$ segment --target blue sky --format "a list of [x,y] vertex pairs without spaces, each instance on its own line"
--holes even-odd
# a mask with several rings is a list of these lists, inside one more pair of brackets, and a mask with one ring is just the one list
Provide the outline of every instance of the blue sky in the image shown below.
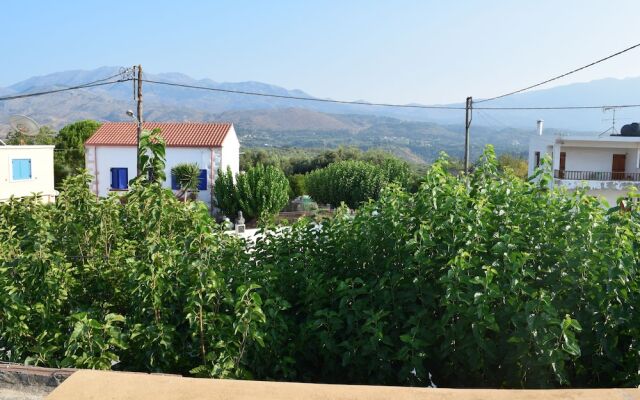
[[[316,96],[348,100],[365,99],[370,101],[435,103],[464,101],[465,96],[488,97],[535,83],[639,42],[638,21],[640,1],[569,0],[437,1],[368,0],[230,1],[141,1],[3,0],[0,4],[0,50],[3,55],[0,65],[0,86],[5,86],[31,76],[72,69],[90,69],[105,65],[126,66],[140,63],[149,72],[181,72],[197,78],[210,78],[217,81],[260,81],[305,91]],[[640,53],[639,49],[559,82],[563,84],[607,77],[621,78],[640,75]]]

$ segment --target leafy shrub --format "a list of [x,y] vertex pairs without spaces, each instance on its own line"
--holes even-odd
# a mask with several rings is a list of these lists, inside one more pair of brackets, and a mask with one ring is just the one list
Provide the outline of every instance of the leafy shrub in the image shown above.
[[60,186],[63,180],[70,175],[85,168],[85,153],[84,142],[102,125],[98,122],[93,120],[81,120],[65,126],[58,133],[55,139],[56,150],[54,163],[56,187]]
[[590,387],[638,385],[637,365],[640,361],[640,318],[634,310],[640,305],[640,288],[638,282],[640,216],[637,211],[609,210],[583,190],[572,193],[546,189],[546,178],[538,185],[501,173],[492,151],[488,150],[470,178],[459,178],[449,173],[448,160],[442,159],[430,168],[418,193],[412,195],[393,187],[384,190],[379,200],[362,206],[353,216],[343,212],[319,226],[302,220],[289,230],[270,233],[256,243],[253,261],[261,273],[267,319],[264,348],[251,352],[250,367],[257,378],[319,382],[421,385],[435,384],[452,387]]
[[179,190],[177,197],[183,197],[183,200],[186,200],[187,194],[190,192],[197,192],[200,180],[200,167],[195,163],[181,163],[174,166],[171,170],[172,179],[174,176],[178,184]]
[[387,183],[387,177],[383,169],[362,161],[342,161],[331,164],[325,168],[311,172],[306,179],[307,190],[313,199],[321,203],[327,204],[338,205],[343,202],[352,208],[358,207],[361,203],[370,199],[377,199],[382,188]]
[[[200,203],[181,203],[157,182],[141,179],[134,181],[123,205],[117,198],[97,199],[88,189],[90,177],[83,175],[67,180],[56,205],[44,205],[34,197],[0,204],[0,359],[49,366],[70,366],[168,372],[205,376],[326,382],[461,387],[638,387],[640,356],[640,250],[640,213],[634,203],[640,196],[632,192],[629,203],[609,209],[582,189],[571,193],[546,187],[551,176],[539,169],[537,184],[501,172],[492,150],[488,149],[470,176],[454,176],[445,157],[432,165],[416,194],[388,185],[377,200],[364,204],[352,215],[342,208],[335,217],[318,224],[303,219],[289,228],[263,232],[248,253],[246,243],[217,229]],[[160,151],[143,165],[161,165]]]
[[236,176],[236,182],[234,186],[230,169],[218,175],[214,188],[218,204],[226,215],[235,216],[239,210],[243,210],[243,214],[247,219],[267,218],[276,214],[288,203],[289,183],[283,172],[277,167],[258,165]]
[[228,166],[226,171],[223,170],[219,171],[218,175],[215,181],[214,188],[215,198],[218,206],[230,219],[234,219],[238,215],[238,211],[240,211],[240,206],[233,173]]
[[305,175],[301,174],[295,174],[287,177],[289,184],[290,189],[289,194],[289,198],[292,199],[306,194],[306,179]]
[[183,203],[161,185],[164,166],[164,145],[158,131],[143,133],[141,166],[152,176],[135,178],[122,202],[119,197],[97,198],[89,189],[90,175],[82,174],[66,179],[55,205],[45,205],[35,197],[0,203],[0,359],[54,367],[64,366],[141,371],[160,371],[221,377],[246,377],[246,347],[253,341],[261,341],[261,327],[264,322],[260,298],[245,269],[247,258],[243,241],[219,231],[202,203]]

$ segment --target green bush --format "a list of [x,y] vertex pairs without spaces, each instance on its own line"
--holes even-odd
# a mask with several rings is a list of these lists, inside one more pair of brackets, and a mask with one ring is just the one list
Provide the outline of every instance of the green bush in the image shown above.
[[303,195],[307,193],[306,186],[306,176],[302,174],[295,174],[287,177],[289,184],[290,189],[289,194],[289,199],[293,199]]
[[234,183],[232,173],[230,169],[219,174],[214,186],[215,195],[219,206],[226,215],[232,218],[236,216],[238,211],[243,211],[244,218],[251,219],[268,219],[276,214],[287,204],[289,195],[289,183],[283,172],[279,168],[259,164],[236,176],[236,182]]
[[[247,251],[246,242],[224,233],[212,223],[203,204],[180,202],[156,181],[137,179],[123,201],[115,197],[99,200],[88,190],[89,175],[68,178],[56,205],[45,205],[33,198],[0,203],[0,360],[42,365],[166,372],[207,376],[334,383],[464,387],[552,388],[557,387],[638,387],[640,358],[640,214],[636,204],[640,197],[632,192],[627,203],[610,209],[581,189],[569,194],[561,189],[548,189],[549,165],[538,172],[539,183],[528,182],[502,171],[490,148],[468,176],[452,175],[448,160],[442,158],[429,169],[417,193],[409,193],[393,185],[382,190],[378,200],[364,204],[351,215],[345,208],[320,224],[303,219],[287,229],[266,230]],[[158,149],[143,165],[160,167],[163,153]]]
[[387,183],[388,179],[384,170],[374,165],[361,161],[341,161],[331,164],[325,168],[314,171],[308,174],[306,180],[307,191],[314,200],[326,204],[339,205],[343,202],[352,208],[357,208],[361,203],[370,199],[377,199],[383,186]]
[[264,294],[269,293],[265,348],[251,352],[251,368],[258,378],[299,380],[315,382],[420,385],[436,384],[449,387],[590,387],[639,385],[637,366],[640,360],[640,315],[634,311],[640,305],[639,266],[640,214],[636,211],[607,210],[599,201],[580,190],[572,194],[545,188],[546,177],[539,186],[500,172],[494,155],[489,149],[469,179],[450,175],[446,159],[433,164],[415,196],[392,187],[384,191],[378,201],[363,205],[352,217],[343,212],[319,226],[302,220],[290,230],[274,232],[257,243],[254,255],[255,269],[261,271]]
[[178,184],[179,190],[177,196],[185,201],[189,192],[193,193],[198,192],[198,188],[200,180],[200,167],[195,163],[181,163],[174,166],[171,170],[172,179],[174,176]]

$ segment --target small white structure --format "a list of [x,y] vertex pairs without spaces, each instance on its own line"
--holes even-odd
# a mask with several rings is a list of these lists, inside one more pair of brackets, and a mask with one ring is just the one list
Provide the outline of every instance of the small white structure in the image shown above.
[[604,197],[611,206],[615,205],[617,198],[625,196],[631,186],[640,188],[640,137],[615,135],[611,136],[542,136],[539,123],[539,135],[531,138],[529,146],[528,172],[531,177],[536,167],[540,165],[541,159],[547,155],[551,155],[553,174],[553,184],[563,186],[571,190],[583,185],[587,187],[589,194],[599,197]]
[[54,189],[54,145],[4,145],[0,144],[0,201],[6,201],[12,197],[20,198],[30,196],[36,193],[40,194],[44,202],[54,202],[57,193]]
[[[150,122],[142,124],[145,130],[159,129],[166,143],[166,172],[167,180],[164,185],[175,190],[179,189],[178,185],[171,173],[171,169],[179,163],[196,163],[201,169],[198,199],[210,206],[211,202],[213,185],[220,170],[225,170],[230,167],[235,176],[239,170],[239,142],[232,123],[160,123]],[[137,138],[136,123],[114,123],[106,122],[85,143],[85,151],[86,167],[93,176],[92,189],[99,196],[106,196],[112,192],[128,191],[128,182],[136,176]]]

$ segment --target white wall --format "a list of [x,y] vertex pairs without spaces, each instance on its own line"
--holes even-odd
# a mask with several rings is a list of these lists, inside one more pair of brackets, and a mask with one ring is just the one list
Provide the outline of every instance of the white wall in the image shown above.
[[92,184],[92,190],[99,196],[105,197],[112,193],[111,186],[111,168],[115,167],[128,168],[128,179],[131,180],[136,176],[136,151],[135,147],[127,146],[87,146],[85,151],[86,167],[94,177]]
[[240,144],[233,125],[232,125],[224,140],[222,145],[221,158],[221,166],[222,170],[226,171],[228,165],[232,171],[234,176],[239,173],[239,162]]
[[528,167],[528,174],[529,176],[533,175],[536,166],[535,163],[535,152],[540,152],[540,157],[541,163],[546,154],[552,155],[552,153],[554,138],[547,136],[535,136],[530,138],[529,146]]
[[182,163],[197,163],[200,169],[207,169],[207,190],[201,190],[198,194],[198,199],[210,205],[211,197],[211,187],[212,183],[211,178],[211,148],[188,148],[168,147],[166,150],[166,164],[165,173],[167,178],[164,186],[170,188],[171,186],[171,169],[175,166]]
[[637,153],[636,149],[630,148],[593,148],[566,146],[562,146],[560,150],[566,153],[565,166],[565,170],[570,171],[585,171],[608,172],[612,172],[612,162],[614,154],[626,154],[626,172],[638,172],[637,163]]
[[[86,151],[86,162],[87,168],[95,177],[92,183],[92,189],[97,195],[105,197],[115,192],[111,190],[111,168],[118,167],[127,168],[129,181],[136,176],[136,154],[135,147],[126,146],[87,146]],[[166,176],[165,187],[171,188],[171,169],[179,163],[196,163],[202,169],[208,169],[207,190],[199,191],[198,199],[208,204],[211,200],[211,187],[217,175],[213,173],[211,167],[213,150],[213,158],[214,172],[219,169],[221,161],[220,148],[198,148],[166,147],[166,165],[165,172]]]
[[[54,146],[34,145],[4,146],[0,144],[0,201],[6,200],[12,196],[17,197],[22,197],[29,196],[33,193],[41,193],[45,202],[53,202],[57,193],[54,189],[54,171],[53,156]],[[31,159],[31,179],[15,181],[12,180],[12,159]]]

